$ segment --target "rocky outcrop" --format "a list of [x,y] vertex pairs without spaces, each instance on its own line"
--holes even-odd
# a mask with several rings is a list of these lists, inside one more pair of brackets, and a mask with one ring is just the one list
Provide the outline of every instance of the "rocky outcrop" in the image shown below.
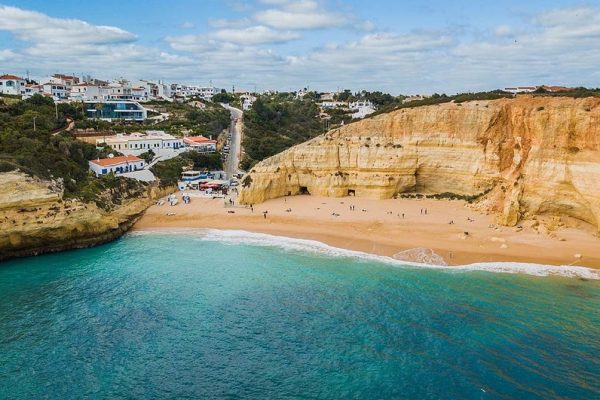
[[0,173],[0,260],[68,249],[87,247],[110,241],[125,233],[143,213],[163,192],[154,187],[149,188],[141,197],[132,198],[110,211],[104,210],[91,203],[84,203],[77,200],[64,199],[61,183],[33,178],[18,172]]
[[350,124],[280,153],[256,165],[242,181],[241,203],[259,203],[271,198],[305,192],[316,195],[337,197],[351,195],[375,198],[389,198],[406,193],[438,194],[447,193],[477,198],[477,207],[499,213],[499,223],[515,226],[521,218],[541,214],[570,216],[600,227],[600,98],[579,99],[524,96],[514,99],[452,103],[399,110]]

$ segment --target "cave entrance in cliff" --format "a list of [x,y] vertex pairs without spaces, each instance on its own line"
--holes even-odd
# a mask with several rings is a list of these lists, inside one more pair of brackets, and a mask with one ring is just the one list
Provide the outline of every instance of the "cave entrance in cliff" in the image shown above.
[[310,192],[309,192],[307,187],[305,186],[300,186],[299,189],[299,194],[302,195],[310,195]]
[[348,189],[348,196],[354,196],[354,197],[356,196],[356,192],[355,189]]

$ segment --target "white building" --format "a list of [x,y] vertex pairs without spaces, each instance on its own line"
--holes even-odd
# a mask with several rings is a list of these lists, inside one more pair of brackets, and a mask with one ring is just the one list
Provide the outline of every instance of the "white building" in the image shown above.
[[368,100],[361,100],[350,103],[349,108],[355,112],[351,115],[353,119],[363,118],[368,115],[373,113],[376,111],[372,103]]
[[7,74],[0,76],[0,93],[10,95],[25,95],[25,88],[27,83],[25,79],[14,75]]
[[43,94],[43,85],[39,85],[27,84],[25,87],[25,92],[23,95],[23,99],[26,99],[31,97],[36,94],[44,95]]
[[203,136],[192,136],[190,137],[186,137],[183,139],[185,146],[191,149],[201,153],[212,153],[216,152],[216,147],[217,141],[207,138]]
[[108,88],[96,84],[88,83],[81,83],[72,86],[70,92],[69,96],[71,100],[78,101],[86,101],[103,100],[107,100],[109,92]]
[[504,91],[507,92],[515,94],[520,93],[530,93],[535,91],[539,87],[533,86],[520,86],[518,87],[512,87],[504,88]]
[[89,168],[98,176],[105,175],[112,172],[117,175],[124,173],[143,169],[146,165],[144,160],[132,155],[122,156],[109,158],[92,160],[89,161]]
[[43,93],[53,97],[53,98],[57,100],[66,99],[71,91],[67,89],[65,84],[53,82],[47,82],[42,84]]
[[332,92],[329,92],[325,93],[320,93],[319,98],[320,100],[325,101],[333,101],[336,93]]
[[335,101],[324,101],[320,104],[322,108],[327,108],[346,107],[349,105],[345,102]]
[[242,104],[242,109],[245,111],[251,109],[255,101],[256,101],[256,97],[250,94],[246,93],[247,94],[243,94],[240,96],[240,100]]
[[162,131],[147,131],[144,133],[135,132],[130,134],[120,134],[96,140],[97,145],[106,144],[116,151],[129,155],[139,155],[151,149],[157,155],[168,154],[183,148],[184,144],[183,139],[175,137]]

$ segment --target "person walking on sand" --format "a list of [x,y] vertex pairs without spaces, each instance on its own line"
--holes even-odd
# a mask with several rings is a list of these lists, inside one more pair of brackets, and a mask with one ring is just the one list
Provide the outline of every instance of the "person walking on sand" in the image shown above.
[[264,211],[263,214],[265,220],[267,216],[267,211]]

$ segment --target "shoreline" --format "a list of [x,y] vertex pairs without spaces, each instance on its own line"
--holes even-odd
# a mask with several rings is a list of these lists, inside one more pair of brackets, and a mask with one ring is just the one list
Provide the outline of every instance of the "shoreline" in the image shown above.
[[[190,204],[151,206],[130,231],[185,229],[192,228],[247,231],[297,239],[313,240],[337,248],[390,257],[402,251],[417,248],[431,249],[443,258],[449,266],[496,262],[509,262],[564,266],[576,266],[600,269],[600,238],[593,235],[589,227],[577,221],[567,220],[559,228],[546,232],[543,223],[538,226],[535,221],[523,223],[522,229],[495,225],[494,217],[471,209],[463,201],[399,199],[377,200],[350,197],[342,198],[324,198],[312,196],[295,196],[270,200],[255,206],[253,211],[247,207],[225,207],[224,199],[215,199],[192,197]],[[262,214],[267,210],[267,218]]]
[[420,268],[442,270],[453,272],[471,272],[475,271],[499,273],[520,274],[543,277],[556,276],[560,277],[577,278],[585,280],[600,280],[600,269],[591,268],[586,266],[560,266],[521,262],[484,262],[461,265],[440,265],[401,260],[387,256],[336,247],[316,240],[298,238],[238,230],[230,230],[210,228],[146,228],[128,232],[123,236],[156,235],[199,235],[204,240],[232,244],[238,244],[269,247],[275,247],[295,252],[337,257],[345,257],[370,261],[403,268]]

